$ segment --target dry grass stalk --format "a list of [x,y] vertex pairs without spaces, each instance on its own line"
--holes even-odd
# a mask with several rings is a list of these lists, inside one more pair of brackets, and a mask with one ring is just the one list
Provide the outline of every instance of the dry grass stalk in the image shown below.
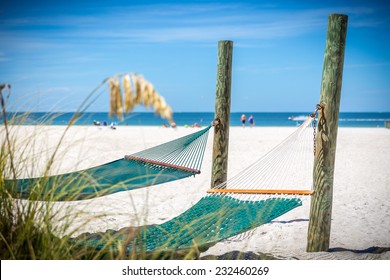
[[136,105],[139,105],[141,102],[141,85],[139,80],[135,74],[133,74],[132,76],[133,86],[134,84],[135,97],[134,101]]
[[134,106],[133,92],[129,75],[125,75],[122,81],[124,89],[124,108],[125,112],[129,112],[133,110]]
[[122,97],[119,80],[117,77],[116,77],[109,79],[110,95],[110,110],[109,115],[111,118],[114,114],[121,118],[123,115]]
[[122,96],[119,79],[117,78],[115,78],[115,82],[116,96],[116,102],[117,114],[119,118],[123,118],[123,101]]
[[131,76],[127,74],[123,76],[122,82],[124,90],[124,109],[123,109],[121,89],[118,77],[114,77],[109,80],[110,94],[110,116],[116,115],[121,118],[123,111],[127,113],[133,110],[135,105],[142,105],[146,107],[152,107],[157,115],[158,113],[163,118],[167,119],[170,123],[174,123],[172,116],[173,113],[171,108],[165,101],[164,97],[160,96],[151,83],[147,81],[140,75],[132,74]]
[[116,108],[115,109],[116,105],[115,85],[113,80],[111,79],[109,80],[110,96],[110,105],[109,116],[111,117],[115,114]]

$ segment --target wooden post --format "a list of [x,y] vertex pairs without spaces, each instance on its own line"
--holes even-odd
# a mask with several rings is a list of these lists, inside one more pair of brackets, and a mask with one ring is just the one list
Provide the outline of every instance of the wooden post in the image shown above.
[[215,116],[214,139],[213,146],[212,169],[211,188],[213,188],[219,184],[225,182],[227,178],[228,156],[229,133],[231,88],[232,59],[233,45],[233,41],[219,41],[218,46],[218,57],[217,72],[216,93]]
[[329,249],[331,222],[333,187],[334,168],[338,126],[338,121],[343,68],[347,26],[348,17],[346,15],[330,14],[328,21],[328,26],[321,87],[320,102],[323,108],[319,110],[318,121],[316,144],[316,150],[313,173],[314,195],[312,196],[308,232],[307,252],[327,251]]

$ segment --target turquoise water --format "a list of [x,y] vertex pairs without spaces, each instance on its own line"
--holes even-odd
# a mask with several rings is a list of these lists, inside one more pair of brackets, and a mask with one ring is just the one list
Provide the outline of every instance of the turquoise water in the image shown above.
[[[75,124],[76,125],[93,125],[94,120],[102,123],[105,121],[108,125],[114,121],[118,125],[132,125],[155,126],[160,126],[168,122],[153,113],[132,113],[126,116],[121,120],[114,118],[109,118],[107,112],[87,112],[80,115]],[[243,113],[246,114],[247,118],[251,115],[254,117],[256,126],[296,126],[302,122],[309,112],[285,112],[281,113],[247,112],[231,113],[230,120],[231,126],[241,126],[240,118]],[[7,122],[15,124],[35,125],[43,123],[49,125],[67,125],[75,113],[70,112],[66,113],[50,113],[34,112],[32,113],[7,113]],[[384,120],[390,120],[390,112],[384,113],[363,113],[339,113],[339,127],[384,127]],[[214,113],[208,112],[187,112],[185,113],[174,113],[174,119],[177,125],[182,126],[197,123],[203,126],[210,124],[214,117]],[[0,117],[2,124],[3,122],[3,116]],[[288,119],[294,116],[293,120]],[[249,125],[247,121],[246,125]]]

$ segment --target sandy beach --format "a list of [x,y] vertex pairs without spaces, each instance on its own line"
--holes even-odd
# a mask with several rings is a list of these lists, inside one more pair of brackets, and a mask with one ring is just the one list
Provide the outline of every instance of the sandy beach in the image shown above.
[[[217,256],[234,251],[268,254],[281,259],[390,259],[390,130],[383,128],[339,128],[336,158],[330,252],[306,253],[307,232],[310,206],[310,197],[303,197],[303,205],[278,218],[272,222],[259,227],[248,238],[235,242],[221,242],[202,253],[201,258],[212,254]],[[213,131],[211,129],[207,145],[201,174],[193,177],[147,188],[119,193],[91,200],[64,203],[59,202],[57,206],[75,211],[81,210],[86,213],[73,222],[79,232],[94,232],[133,226],[162,223],[178,215],[196,203],[206,192],[210,185]],[[62,173],[95,166],[188,134],[199,129],[179,127],[176,129],[144,126],[130,127],[121,126],[114,130],[107,127],[76,126],[70,128],[58,152],[52,171],[54,173]],[[252,162],[260,157],[294,131],[295,127],[232,127],[230,131],[230,141],[228,177],[235,175]],[[16,132],[18,144],[29,148],[23,154],[29,155],[30,169],[24,169],[27,175],[39,175],[56,146],[65,128],[61,126],[19,126],[11,128]]]

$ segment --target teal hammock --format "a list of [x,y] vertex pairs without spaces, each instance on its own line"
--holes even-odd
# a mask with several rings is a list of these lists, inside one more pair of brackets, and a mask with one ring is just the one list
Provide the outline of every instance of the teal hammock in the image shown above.
[[[302,205],[302,201],[300,197],[304,190],[312,188],[313,152],[313,129],[311,125],[314,119],[311,115],[298,129],[273,149],[258,160],[235,176],[215,187],[212,192],[208,192],[204,197],[186,211],[165,223],[136,228],[129,227],[117,231],[113,230],[97,233],[85,233],[70,240],[75,244],[104,252],[125,252],[130,255],[133,253],[137,254],[183,250],[195,247],[211,246],[217,242],[244,234]],[[264,195],[266,189],[271,194]],[[303,164],[306,162],[311,163],[310,165]],[[290,192],[291,188],[296,190]]]
[[210,125],[204,129],[180,138],[174,140],[125,157],[118,160],[84,170],[63,174],[51,176],[45,176],[37,178],[13,179],[7,179],[3,180],[3,184],[13,197],[18,198],[37,200],[52,200],[56,201],[67,200],[76,200],[89,199],[124,191],[132,190],[168,182],[199,174],[207,141]]
[[301,199],[297,198],[270,198],[258,201],[245,201],[236,199],[230,196],[209,195],[203,198],[196,204],[180,215],[162,224],[141,228],[137,236],[131,242],[127,242],[128,234],[126,231],[116,231],[110,230],[104,233],[84,234],[72,240],[77,244],[99,250],[112,251],[116,252],[121,246],[128,254],[133,253],[138,254],[144,252],[146,253],[160,251],[188,249],[197,246],[212,245],[217,242],[237,235],[255,228],[272,220],[297,207],[302,205]]

